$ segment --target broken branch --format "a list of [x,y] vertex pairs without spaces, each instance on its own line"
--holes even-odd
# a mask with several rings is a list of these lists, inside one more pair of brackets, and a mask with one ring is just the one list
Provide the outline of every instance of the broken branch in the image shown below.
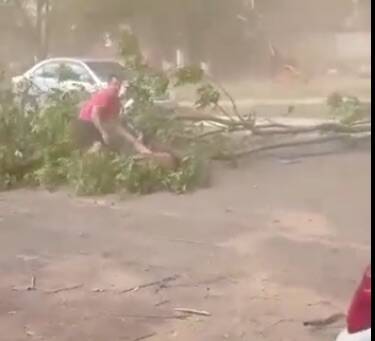
[[308,321],[304,321],[303,324],[304,326],[319,327],[324,327],[335,323],[345,318],[345,314],[341,313],[337,313],[335,314],[329,316],[329,317],[321,319],[317,319]]
[[132,341],[139,341],[151,338],[152,337],[157,335],[158,334],[154,332],[149,334],[147,334],[136,338]]
[[122,294],[130,292],[137,291],[140,289],[142,289],[154,286],[161,286],[165,285],[170,282],[176,280],[180,277],[177,275],[174,276],[170,276],[160,280],[147,283],[134,287],[129,288],[121,291],[118,293]]
[[211,313],[207,312],[208,311],[203,311],[194,309],[184,308],[175,308],[174,311],[182,313],[195,315],[202,316],[211,316]]
[[79,284],[75,285],[66,287],[59,288],[51,290],[45,290],[44,292],[48,294],[55,294],[66,291],[71,291],[83,287],[83,284]]
[[219,160],[230,160],[234,158],[238,158],[251,155],[251,154],[255,154],[260,152],[284,148],[300,146],[305,145],[310,145],[319,143],[323,143],[335,141],[343,141],[347,140],[352,141],[359,140],[365,138],[362,136],[357,137],[349,135],[340,134],[340,135],[327,136],[321,137],[306,138],[295,141],[291,141],[279,143],[260,146],[245,150],[236,152],[232,154],[221,154],[214,156],[214,159]]

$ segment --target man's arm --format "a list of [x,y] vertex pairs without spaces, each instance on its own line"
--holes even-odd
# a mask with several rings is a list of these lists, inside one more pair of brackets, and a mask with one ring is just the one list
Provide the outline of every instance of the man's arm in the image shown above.
[[[121,124],[118,120],[114,120],[116,121],[111,122],[111,126],[115,128],[120,135],[130,143],[131,143],[137,152],[143,154],[150,154],[153,152],[145,146],[129,132]],[[109,142],[109,134],[107,131],[106,127],[101,118],[101,112],[104,108],[100,106],[94,106],[92,110],[92,121],[95,126],[101,134],[104,141],[107,145]]]
[[136,138],[125,128],[119,123],[116,125],[116,129],[119,134],[134,146],[135,150],[139,153],[144,154],[151,154],[152,152],[151,150],[144,145]]
[[105,128],[100,115],[101,115],[101,110],[103,110],[103,108],[99,106],[94,106],[92,110],[92,121],[95,126],[98,130],[102,136],[105,143],[108,144],[109,136]]

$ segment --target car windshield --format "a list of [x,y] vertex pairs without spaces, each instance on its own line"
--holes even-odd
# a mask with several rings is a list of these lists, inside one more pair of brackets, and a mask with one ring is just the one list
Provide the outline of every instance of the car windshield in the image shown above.
[[116,62],[98,61],[89,61],[91,62],[86,62],[86,65],[98,76],[101,81],[105,82],[107,81],[109,76],[112,75],[116,75],[123,78],[124,80],[128,80],[132,77],[131,73],[127,70],[120,64]]

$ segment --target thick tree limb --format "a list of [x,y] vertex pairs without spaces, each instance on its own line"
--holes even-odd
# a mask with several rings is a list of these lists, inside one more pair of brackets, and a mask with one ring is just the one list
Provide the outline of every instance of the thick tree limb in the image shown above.
[[346,133],[348,134],[357,133],[371,132],[371,125],[353,125],[349,126],[338,123],[323,123],[317,125],[301,127],[302,126],[292,126],[284,127],[280,129],[269,129],[268,130],[269,126],[255,126],[254,130],[254,134],[263,135],[302,134],[301,133],[325,132]]
[[241,122],[237,121],[232,121],[228,119],[221,118],[206,114],[200,115],[189,115],[183,114],[185,115],[180,115],[176,116],[176,119],[181,120],[195,122],[205,122],[203,121],[213,122],[221,124],[226,125],[229,127],[238,126],[243,126]]
[[[197,122],[212,122],[227,126],[229,129],[223,129],[223,132],[232,130],[236,131],[241,130],[247,130],[252,132],[257,135],[281,135],[320,132],[331,132],[352,134],[353,133],[362,133],[371,131],[371,121],[364,121],[354,122],[350,125],[345,125],[340,123],[332,122],[317,124],[309,126],[287,125],[275,122],[271,122],[267,124],[257,124],[253,125],[246,124],[244,125],[242,121],[235,121],[209,115],[205,115],[179,115],[176,119]],[[210,133],[207,133],[208,136],[214,133]]]
[[346,141],[344,140],[352,141],[356,141],[365,139],[370,137],[372,135],[360,136],[356,136],[344,134],[340,134],[340,135],[312,137],[308,138],[300,139],[296,141],[290,141],[278,143],[259,146],[229,154],[222,154],[212,157],[217,160],[232,160],[238,158],[265,151],[299,146],[306,145],[310,145],[335,141]]

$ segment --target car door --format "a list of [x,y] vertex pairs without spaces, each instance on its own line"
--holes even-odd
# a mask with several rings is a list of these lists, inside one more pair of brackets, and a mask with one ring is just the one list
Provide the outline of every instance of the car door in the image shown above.
[[53,62],[48,62],[43,64],[34,70],[27,78],[31,82],[32,86],[33,92],[40,93],[48,93],[59,87],[58,86],[58,72],[60,63],[51,61]]
[[78,90],[84,90],[90,92],[94,91],[95,86],[95,82],[93,78],[85,67],[81,63],[75,62],[65,62],[60,65],[58,81],[59,81],[60,87],[63,91]]

